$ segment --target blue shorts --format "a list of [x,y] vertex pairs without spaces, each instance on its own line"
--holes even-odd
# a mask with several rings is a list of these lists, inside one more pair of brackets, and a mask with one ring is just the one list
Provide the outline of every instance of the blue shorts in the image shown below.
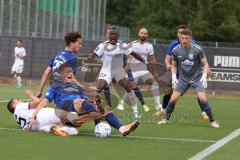
[[61,106],[59,106],[59,110],[60,109],[70,112],[76,112],[76,111],[74,107],[74,100],[64,100],[61,104]]

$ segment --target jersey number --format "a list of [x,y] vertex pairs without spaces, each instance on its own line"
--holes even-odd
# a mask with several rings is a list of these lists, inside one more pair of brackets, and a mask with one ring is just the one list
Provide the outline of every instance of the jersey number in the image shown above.
[[64,62],[60,60],[55,60],[53,66],[53,70],[55,70],[59,68],[61,64],[65,63]]
[[27,123],[26,119],[21,117],[17,117],[17,115],[15,115],[15,118],[18,124],[23,128],[24,128]]

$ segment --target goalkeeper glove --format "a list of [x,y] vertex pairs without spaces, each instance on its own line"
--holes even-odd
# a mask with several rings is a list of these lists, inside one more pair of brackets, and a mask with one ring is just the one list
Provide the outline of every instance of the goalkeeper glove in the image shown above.
[[175,89],[178,83],[178,81],[176,75],[177,74],[172,74],[172,88]]
[[206,87],[207,89],[207,73],[203,73],[202,75],[202,79],[201,77],[200,81],[205,89]]

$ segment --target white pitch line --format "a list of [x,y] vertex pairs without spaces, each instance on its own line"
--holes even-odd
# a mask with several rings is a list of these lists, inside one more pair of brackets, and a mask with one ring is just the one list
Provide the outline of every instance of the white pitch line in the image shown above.
[[240,128],[236,130],[231,133],[227,136],[219,140],[215,143],[207,148],[198,153],[192,157],[187,160],[200,160],[211,154],[215,151],[222,147],[223,146],[227,143],[231,141],[233,139],[239,136],[240,134]]
[[[129,138],[140,139],[157,140],[163,140],[174,141],[178,141],[193,142],[208,143],[213,143],[217,141],[209,140],[191,139],[182,139],[174,138],[158,137],[154,137],[138,136],[134,136],[128,135],[130,136],[126,136]],[[95,134],[85,133],[78,133],[81,135],[93,135]],[[109,136],[114,137],[120,137],[120,135],[114,135],[112,134]]]
[[[194,142],[207,143],[212,143],[217,142],[212,140],[208,140],[192,139],[182,139],[174,138],[154,137],[138,136],[126,136],[129,138],[139,139],[156,140],[161,140],[176,141]],[[22,131],[21,129],[11,128],[0,128],[0,132],[1,130],[12,131]],[[79,135],[93,135],[95,134],[87,133],[81,133],[80,131]],[[120,135],[115,135],[111,134],[111,137],[120,137]]]

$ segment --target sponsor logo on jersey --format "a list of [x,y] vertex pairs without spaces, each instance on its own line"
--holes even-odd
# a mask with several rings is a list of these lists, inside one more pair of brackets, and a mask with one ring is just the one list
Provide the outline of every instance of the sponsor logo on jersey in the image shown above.
[[186,59],[185,61],[181,62],[181,64],[189,66],[193,66],[194,64],[195,63]]
[[189,59],[192,60],[193,60],[193,54],[189,54]]

